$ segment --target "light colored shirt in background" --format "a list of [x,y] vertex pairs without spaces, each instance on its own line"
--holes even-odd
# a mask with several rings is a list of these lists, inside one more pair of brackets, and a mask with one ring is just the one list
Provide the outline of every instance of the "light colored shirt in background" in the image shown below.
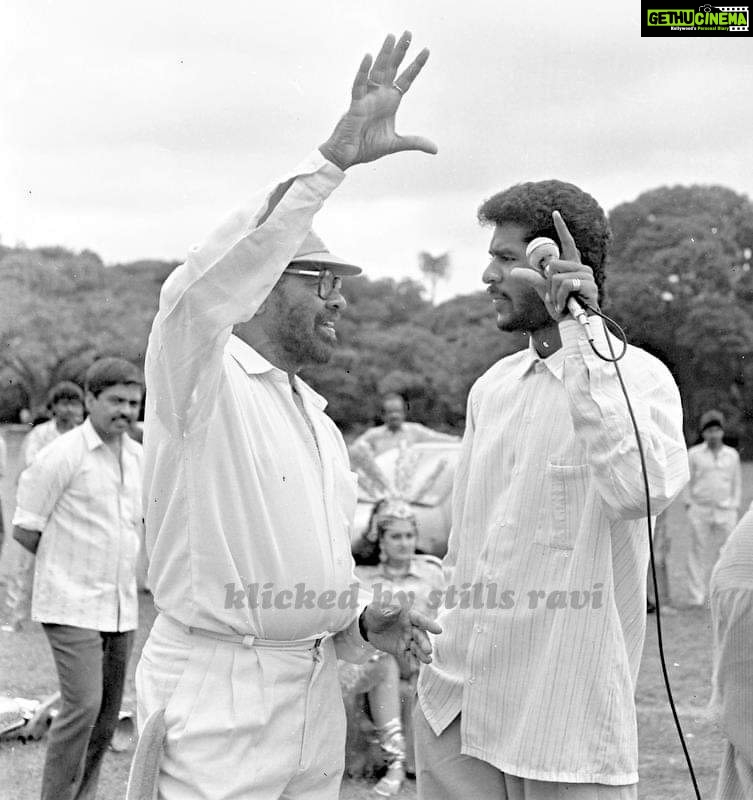
[[459,442],[459,437],[436,431],[418,423],[412,422],[404,422],[398,431],[393,431],[386,425],[377,426],[367,431],[355,440],[354,445],[368,444],[375,457],[389,450],[424,442]]
[[138,609],[135,573],[142,523],[141,490],[142,447],[123,433],[120,465],[88,420],[80,426],[60,436],[48,445],[20,477],[13,525],[43,532],[36,557],[31,618],[40,622],[61,624],[109,632],[134,630],[138,624]]
[[23,466],[29,466],[38,452],[61,435],[54,418],[33,427],[23,440],[21,451]]
[[[633,698],[645,633],[645,591],[648,547],[644,489],[635,437],[614,368],[594,355],[578,322],[561,322],[562,349],[541,360],[532,347],[500,360],[477,381],[469,394],[466,427],[453,495],[453,522],[445,565],[449,589],[456,591],[455,607],[439,610],[443,634],[434,638],[434,663],[423,668],[419,680],[419,704],[436,735],[461,714],[462,752],[483,760],[511,775],[544,781],[626,785],[638,781],[637,725]],[[646,457],[653,514],[665,508],[688,480],[679,392],[666,367],[646,353],[630,346],[620,364],[636,415]],[[600,324],[593,325],[600,352],[609,352]],[[463,608],[459,592],[470,586]]]
[[[349,629],[335,640],[341,657],[368,657],[356,620],[358,610],[347,595],[356,581],[350,549],[350,528],[356,503],[356,476],[350,469],[346,448],[338,429],[324,411],[325,401],[297,376],[294,381],[317,441],[296,405],[288,376],[231,333],[233,325],[252,318],[279,278],[311,226],[313,216],[344,175],[316,151],[290,177],[295,179],[262,225],[255,227],[269,206],[274,187],[252,210],[235,215],[201,247],[191,249],[187,262],[172,273],[162,289],[159,311],[152,329],[146,360],[145,471],[146,540],[149,558],[149,579],[158,609],[188,626],[278,640],[296,639]],[[348,656],[343,645],[356,647]]]
[[410,607],[433,619],[437,614],[444,588],[444,579],[440,560],[433,555],[417,554],[412,558],[409,570],[406,574],[395,575],[386,564],[356,566],[356,574],[363,587],[376,600],[387,601],[387,597],[394,599],[398,593],[403,593]]
[[688,494],[690,501],[695,504],[721,510],[738,510],[741,500],[741,471],[739,455],[735,449],[723,444],[716,454],[705,442],[690,448],[688,452],[690,468],[690,479]]
[[729,538],[713,571],[711,581],[711,606],[714,637],[714,662],[712,708],[717,712],[720,726],[727,740],[719,777],[716,796],[717,800],[750,800],[753,796],[753,511],[748,511]]

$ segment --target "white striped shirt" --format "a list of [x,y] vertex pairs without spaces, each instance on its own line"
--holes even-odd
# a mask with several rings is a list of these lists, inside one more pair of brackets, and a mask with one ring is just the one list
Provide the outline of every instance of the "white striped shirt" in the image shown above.
[[749,510],[743,517],[725,544],[711,577],[711,606],[714,636],[714,663],[712,708],[718,713],[720,725],[727,740],[720,770],[716,796],[717,800],[749,800],[753,795],[753,511]]
[[149,581],[158,608],[184,624],[224,633],[232,632],[285,641],[348,629],[337,641],[341,657],[361,659],[371,653],[358,634],[357,609],[347,598],[351,587],[357,585],[350,548],[350,529],[356,504],[357,476],[351,472],[343,438],[324,410],[326,402],[297,376],[294,381],[309,423],[296,406],[288,376],[231,333],[233,325],[252,318],[298,249],[323,201],[343,179],[343,173],[316,151],[290,176],[294,179],[261,227],[256,225],[279,187],[273,187],[250,209],[236,214],[170,275],[163,288],[148,347],[146,364],[145,467],[146,540],[149,557]]
[[[437,735],[461,712],[462,752],[484,760],[510,775],[546,781],[627,784],[637,781],[637,732],[633,696],[645,631],[645,586],[647,550],[644,491],[635,438],[613,366],[594,356],[579,325],[569,320],[559,324],[563,347],[542,361],[532,347],[501,360],[476,382],[469,395],[466,430],[453,495],[453,522],[445,565],[448,587],[457,591],[480,584],[481,601],[441,611],[438,620],[445,632],[434,639],[434,663],[422,670],[418,693],[423,712]],[[665,508],[688,479],[679,393],[666,367],[643,351],[630,347],[620,366],[629,389],[646,455],[653,515]],[[598,346],[608,353],[601,325],[595,324]],[[488,602],[488,593],[493,585],[497,597]]]
[[135,572],[142,526],[141,481],[142,447],[126,434],[122,435],[121,463],[87,419],[83,424],[60,436],[40,451],[31,464],[20,476],[13,524],[42,533],[36,557],[32,603],[32,620],[110,632],[134,630],[138,624],[138,608]]

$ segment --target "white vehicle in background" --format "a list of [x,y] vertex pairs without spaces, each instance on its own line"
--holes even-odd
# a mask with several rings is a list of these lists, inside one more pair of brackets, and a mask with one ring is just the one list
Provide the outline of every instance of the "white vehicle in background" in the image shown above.
[[353,541],[361,536],[368,527],[374,506],[379,500],[386,498],[403,500],[409,504],[416,518],[418,531],[417,550],[442,557],[446,552],[451,520],[451,505],[452,485],[460,449],[460,441],[421,443],[390,450],[375,457],[367,447],[352,447],[350,451],[352,467],[359,477],[358,501],[352,535]]

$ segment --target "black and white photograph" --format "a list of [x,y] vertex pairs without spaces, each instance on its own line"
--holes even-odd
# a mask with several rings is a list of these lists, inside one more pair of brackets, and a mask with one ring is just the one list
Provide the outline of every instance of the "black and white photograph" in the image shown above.
[[0,9],[0,714],[0,800],[753,800],[753,110],[749,7],[636,0],[525,3],[327,0],[288,3],[5,0]]

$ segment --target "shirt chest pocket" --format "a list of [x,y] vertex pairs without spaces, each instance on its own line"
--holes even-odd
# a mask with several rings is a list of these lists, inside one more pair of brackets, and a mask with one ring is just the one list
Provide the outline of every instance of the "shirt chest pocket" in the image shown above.
[[580,527],[586,505],[590,471],[588,464],[568,465],[548,463],[546,470],[545,498],[548,503],[549,513],[544,515],[544,520],[537,530],[537,543],[553,548],[568,550],[573,549],[577,534]]

